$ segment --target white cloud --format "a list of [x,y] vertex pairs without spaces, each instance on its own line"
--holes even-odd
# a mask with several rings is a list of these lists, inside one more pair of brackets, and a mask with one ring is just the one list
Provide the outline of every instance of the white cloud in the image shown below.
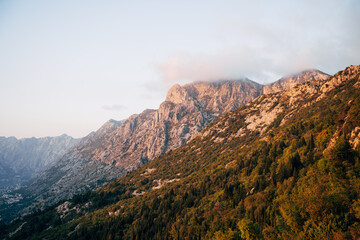
[[278,77],[310,68],[317,68],[325,72],[332,74],[348,65],[360,63],[360,2],[355,0],[343,1],[334,0],[313,2],[307,0],[285,5],[276,9],[264,4],[251,8],[250,12],[239,13],[239,18],[221,24],[218,33],[223,41],[227,42],[223,47],[215,50],[211,53],[205,52],[184,51],[172,54],[170,58],[157,65],[157,69],[165,82],[178,82],[200,80],[213,80],[226,78],[234,79],[246,76],[256,81],[264,83],[277,80]]

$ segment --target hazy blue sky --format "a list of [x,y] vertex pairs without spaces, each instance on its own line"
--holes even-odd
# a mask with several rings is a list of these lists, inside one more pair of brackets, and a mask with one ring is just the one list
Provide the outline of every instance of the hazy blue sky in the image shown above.
[[120,120],[148,108],[157,108],[165,98],[167,89],[173,84],[197,80],[236,79],[246,76],[261,83],[269,83],[284,75],[308,68],[316,68],[331,74],[351,64],[360,64],[360,0],[274,1],[225,1],[156,1],[114,1],[66,0],[40,1],[0,0],[0,136],[32,137],[53,136],[65,133],[75,137],[81,137],[98,128],[110,118]]

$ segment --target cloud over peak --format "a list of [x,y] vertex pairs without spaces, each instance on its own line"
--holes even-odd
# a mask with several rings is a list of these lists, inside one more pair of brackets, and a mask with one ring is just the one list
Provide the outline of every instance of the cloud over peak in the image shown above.
[[207,51],[202,50],[197,52],[184,50],[172,53],[168,59],[165,59],[156,67],[165,82],[178,82],[200,80],[213,80],[227,78],[235,79],[245,76],[262,83],[274,81],[279,77],[306,69],[315,68],[331,74],[346,66],[353,64],[358,64],[360,48],[360,1],[352,0],[341,1],[337,0],[306,1],[286,2],[258,2],[243,4],[244,11],[239,13],[239,17],[230,19],[219,24],[216,35],[220,38],[222,43],[218,48]]

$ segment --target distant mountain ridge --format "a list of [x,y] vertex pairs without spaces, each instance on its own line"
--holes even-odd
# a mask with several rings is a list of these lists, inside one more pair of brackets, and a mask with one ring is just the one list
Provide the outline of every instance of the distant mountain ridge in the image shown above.
[[63,154],[65,150],[71,147],[77,140],[65,134],[57,137],[31,138],[26,138],[18,139],[14,137],[0,137],[0,188],[5,187],[10,187],[15,185],[24,183],[55,161],[56,161],[59,156]]

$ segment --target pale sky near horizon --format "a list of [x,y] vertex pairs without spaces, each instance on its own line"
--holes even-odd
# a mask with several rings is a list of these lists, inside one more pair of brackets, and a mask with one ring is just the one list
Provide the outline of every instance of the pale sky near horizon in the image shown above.
[[200,80],[235,79],[247,77],[260,83],[272,82],[285,75],[313,67],[332,75],[347,66],[360,64],[360,0],[275,1],[257,0],[251,1],[231,0],[167,1],[163,0],[145,1],[135,1],[35,0],[0,0],[0,136],[31,137],[56,136],[65,133],[74,137],[82,137],[97,129],[109,119],[121,120],[149,108],[156,109],[165,98],[167,89],[175,83],[183,83]]

